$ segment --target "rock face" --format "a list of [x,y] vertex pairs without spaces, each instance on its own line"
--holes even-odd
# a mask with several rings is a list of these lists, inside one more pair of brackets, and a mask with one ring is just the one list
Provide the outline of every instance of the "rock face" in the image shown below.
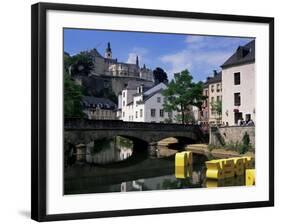
[[136,77],[124,77],[104,76],[73,76],[74,80],[81,85],[84,86],[86,91],[88,95],[97,96],[105,92],[113,92],[117,97],[120,92],[120,91],[128,86],[132,86],[134,87],[142,84],[148,87],[152,87],[154,84],[154,82],[146,80],[141,79]]

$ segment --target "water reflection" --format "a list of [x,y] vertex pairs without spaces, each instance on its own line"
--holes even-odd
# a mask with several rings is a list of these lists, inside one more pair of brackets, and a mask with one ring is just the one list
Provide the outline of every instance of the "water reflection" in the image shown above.
[[[173,148],[168,144],[161,144],[153,145],[156,149],[156,156],[151,156],[146,152],[150,149],[142,146],[134,145],[132,141],[118,136],[113,139],[104,139],[93,142],[87,145],[80,145],[77,149],[77,158],[79,162],[65,168],[64,178],[64,194],[96,193],[139,191],[174,189],[199,188],[208,187],[237,186],[246,185],[243,176],[219,181],[206,179],[206,171],[205,162],[208,158],[203,155],[193,154],[193,164],[183,171],[184,173],[179,176],[175,173],[175,153],[180,150]],[[85,153],[85,160],[83,163],[83,156]]]
[[133,152],[133,143],[131,140],[118,136],[117,137],[109,139],[103,139],[97,140],[87,145],[86,154],[86,162],[90,163],[103,164],[107,164],[120,161],[125,160],[131,156]]

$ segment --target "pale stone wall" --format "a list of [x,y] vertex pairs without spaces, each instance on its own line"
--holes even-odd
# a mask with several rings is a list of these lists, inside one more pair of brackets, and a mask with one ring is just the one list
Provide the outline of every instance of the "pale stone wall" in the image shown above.
[[[229,127],[222,127],[218,128],[219,132],[219,134],[226,144],[234,143],[239,142],[237,143],[242,143],[242,140],[245,133],[246,131],[249,135],[250,139],[250,143],[254,148],[255,146],[255,127],[251,126],[252,127],[242,126],[233,126]],[[210,129],[210,137],[209,144],[215,145],[219,145],[221,144],[217,136],[211,127]]]

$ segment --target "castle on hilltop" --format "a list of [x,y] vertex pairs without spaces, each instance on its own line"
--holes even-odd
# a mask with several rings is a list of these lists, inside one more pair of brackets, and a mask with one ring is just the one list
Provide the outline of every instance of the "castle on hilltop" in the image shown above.
[[113,60],[112,48],[111,50],[110,42],[108,42],[107,47],[105,51],[104,57],[98,52],[96,48],[84,53],[90,54],[93,60],[93,68],[90,74],[90,76],[94,75],[95,76],[99,76],[106,75],[104,76],[123,77],[131,77],[138,78],[144,80],[150,81],[154,81],[153,75],[153,71],[150,69],[148,69],[144,64],[141,68],[139,65],[139,59],[137,55],[135,64],[131,63],[118,62],[117,58]]

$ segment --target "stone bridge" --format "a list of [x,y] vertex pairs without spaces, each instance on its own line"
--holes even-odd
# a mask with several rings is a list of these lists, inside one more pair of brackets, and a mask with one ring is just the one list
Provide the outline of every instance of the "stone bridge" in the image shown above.
[[174,137],[180,141],[184,141],[188,143],[200,143],[205,141],[202,131],[198,125],[167,124],[161,123],[154,123],[132,122],[124,122],[120,120],[93,120],[70,118],[72,119],[65,119],[64,128],[64,143],[79,144],[81,143],[86,144],[95,140],[105,138],[109,138],[117,136],[121,136],[130,139],[135,143],[140,144],[148,144],[155,143],[163,139],[170,137]]

